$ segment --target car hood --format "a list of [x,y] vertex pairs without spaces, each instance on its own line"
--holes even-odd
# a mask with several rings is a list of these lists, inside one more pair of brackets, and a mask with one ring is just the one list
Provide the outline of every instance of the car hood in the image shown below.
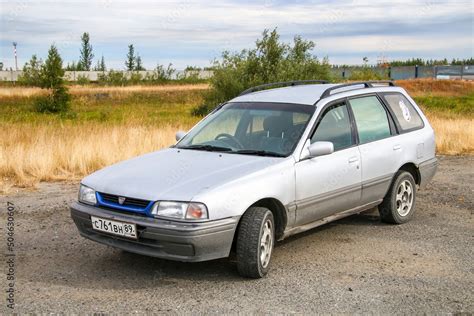
[[82,183],[100,192],[148,200],[166,200],[191,201],[193,197],[203,190],[209,190],[266,168],[282,161],[285,158],[278,158],[193,150],[185,149],[169,148],[115,164],[100,170],[84,178]]

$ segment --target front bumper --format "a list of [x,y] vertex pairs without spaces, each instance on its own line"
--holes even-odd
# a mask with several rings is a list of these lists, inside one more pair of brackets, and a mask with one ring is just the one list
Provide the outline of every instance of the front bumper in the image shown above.
[[[238,218],[230,218],[206,222],[196,223],[178,222],[152,218],[109,210],[74,202],[71,206],[71,215],[80,233],[84,237],[94,241],[131,252],[149,256],[172,260],[190,262],[205,261],[229,256],[238,220]],[[112,220],[133,223],[137,225],[138,240],[134,240],[93,230],[90,215]]]

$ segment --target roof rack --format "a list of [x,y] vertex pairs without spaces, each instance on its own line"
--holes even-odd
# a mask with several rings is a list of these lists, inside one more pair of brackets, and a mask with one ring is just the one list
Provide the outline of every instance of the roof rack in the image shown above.
[[[392,81],[365,81],[361,82],[352,82],[331,87],[325,90],[322,94],[320,98],[320,99],[325,98],[330,96],[334,90],[337,90],[342,88],[355,86],[359,86],[363,85],[365,89],[366,88],[371,88],[376,86],[385,84],[389,86],[396,86],[394,82]],[[347,90],[339,92],[339,93],[346,92]],[[357,89],[356,87],[354,90]]]
[[321,84],[326,84],[329,82],[325,80],[300,80],[298,81],[278,82],[259,85],[245,90],[238,96],[240,96],[268,88],[278,86],[284,87],[289,86],[294,86],[301,85],[318,83]]

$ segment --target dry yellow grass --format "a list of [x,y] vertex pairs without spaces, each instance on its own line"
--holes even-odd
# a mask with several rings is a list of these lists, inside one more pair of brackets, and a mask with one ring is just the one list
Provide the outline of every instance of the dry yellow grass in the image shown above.
[[160,149],[173,144],[175,132],[181,127],[166,126],[162,127],[150,127],[119,125],[111,126],[100,124],[89,124],[57,126],[17,124],[3,124],[2,130],[7,132],[0,140],[0,192],[6,193],[11,186],[30,187],[41,181],[76,180],[96,170],[119,161]]
[[[115,95],[116,94],[128,94],[132,93],[155,92],[189,91],[192,90],[204,90],[209,89],[209,85],[206,83],[201,84],[184,84],[178,85],[174,84],[160,85],[142,85],[126,86],[122,87],[118,86],[100,86],[88,85],[84,86],[78,85],[70,86],[69,90],[73,95],[106,93]],[[34,97],[46,93],[45,90],[33,87],[9,86],[11,87],[0,87],[0,97]]]
[[36,87],[13,87],[1,86],[0,89],[0,97],[32,97],[40,95],[46,93],[44,92],[46,91]]
[[79,94],[102,93],[123,94],[132,93],[155,92],[159,92],[182,91],[201,90],[205,90],[209,89],[209,85],[206,83],[201,84],[192,84],[170,85],[172,84],[164,85],[139,85],[119,87],[115,86],[106,86],[102,87],[98,86],[83,86],[79,85],[70,87],[71,94]]
[[474,119],[451,119],[442,117],[438,117],[434,115],[428,115],[428,118],[436,134],[436,146],[438,154],[456,155],[463,154],[474,154]]

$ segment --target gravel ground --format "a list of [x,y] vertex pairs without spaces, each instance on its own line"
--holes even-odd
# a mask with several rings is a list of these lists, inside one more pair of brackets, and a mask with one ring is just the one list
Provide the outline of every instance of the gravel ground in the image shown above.
[[[157,312],[180,313],[345,313],[405,314],[474,312],[474,184],[474,157],[441,157],[439,171],[427,189],[419,192],[415,217],[410,223],[398,226],[380,223],[377,212],[369,212],[344,219],[293,237],[278,244],[274,253],[271,271],[266,278],[256,281],[239,278],[233,259],[225,259],[201,263],[179,263],[130,254],[89,241],[80,237],[69,215],[68,204],[76,198],[77,184],[41,184],[38,191],[22,191],[0,197],[2,212],[0,232],[5,235],[7,201],[15,203],[15,243],[16,257],[15,312],[110,313],[138,313]],[[4,297],[7,284],[3,275],[2,292]],[[3,297],[0,312],[8,310]]]

